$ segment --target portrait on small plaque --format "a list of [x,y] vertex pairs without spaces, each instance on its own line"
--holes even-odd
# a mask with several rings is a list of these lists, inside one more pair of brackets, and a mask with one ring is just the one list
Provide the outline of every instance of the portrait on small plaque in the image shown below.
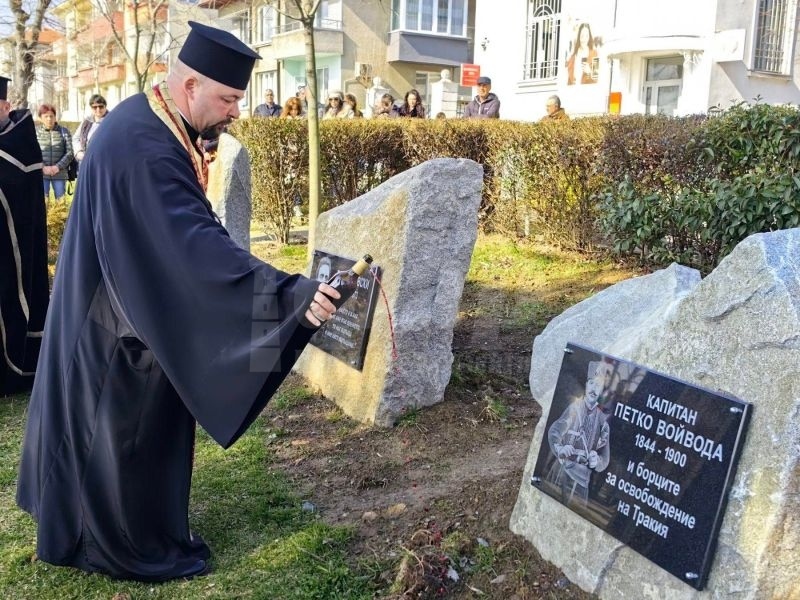
[[608,421],[617,400],[630,395],[636,388],[643,373],[641,369],[632,368],[626,363],[606,358],[589,362],[584,392],[576,396],[563,411],[560,417],[548,427],[547,438],[552,455],[546,479],[558,488],[563,504],[576,502],[585,507],[587,503],[590,478],[604,471],[610,460],[610,437],[612,433]]
[[[356,291],[312,337],[309,343],[358,370],[362,369],[367,346],[378,289],[375,275],[380,276],[380,268],[373,264],[365,274],[358,278]],[[311,276],[319,281],[327,281],[339,271],[345,271],[355,264],[356,260],[342,257],[315,249],[311,269]]]
[[531,478],[531,484],[696,589],[702,589],[707,580],[721,522],[752,409],[748,403],[660,374],[640,365],[569,343],[565,351],[545,428],[545,432]]

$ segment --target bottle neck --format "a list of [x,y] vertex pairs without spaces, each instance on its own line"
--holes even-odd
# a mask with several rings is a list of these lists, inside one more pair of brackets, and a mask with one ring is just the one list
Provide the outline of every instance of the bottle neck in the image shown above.
[[364,259],[360,259],[351,269],[356,275],[361,276],[366,272],[369,267],[369,263]]

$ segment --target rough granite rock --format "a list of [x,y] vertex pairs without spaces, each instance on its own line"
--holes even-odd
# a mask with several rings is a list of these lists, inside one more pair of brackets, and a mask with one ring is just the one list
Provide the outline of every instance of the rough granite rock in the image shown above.
[[242,248],[249,251],[250,247],[251,193],[250,162],[248,153],[238,140],[229,134],[224,133],[220,136],[216,159],[209,165],[209,180],[207,196],[213,208],[233,240]]
[[[534,342],[530,386],[545,410],[532,442],[518,499],[511,520],[511,529],[531,541],[544,557],[558,565],[572,581],[604,598],[736,599],[800,598],[800,392],[800,230],[794,229],[747,237],[704,281],[659,298],[665,288],[651,288],[648,283],[657,278],[684,279],[678,267],[612,287],[572,308],[551,323]],[[538,454],[566,339],[635,362],[656,371],[749,401],[755,406],[718,539],[718,545],[706,589],[696,591],[530,485],[529,479]],[[695,278],[689,273],[684,284]]]
[[378,299],[362,371],[356,370],[314,346],[306,347],[295,368],[353,418],[383,426],[392,426],[407,410],[432,405],[441,401],[451,374],[453,356],[451,346],[459,303],[477,235],[477,222],[483,178],[481,165],[467,159],[435,159],[400,174],[364,195],[319,216],[315,235],[317,249],[354,260],[368,252],[382,271],[382,285],[392,318],[392,330],[383,298]]

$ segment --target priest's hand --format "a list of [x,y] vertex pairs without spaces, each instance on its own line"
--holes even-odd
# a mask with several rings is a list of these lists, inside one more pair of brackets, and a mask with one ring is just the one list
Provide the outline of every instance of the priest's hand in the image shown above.
[[336,312],[336,308],[330,298],[336,299],[340,298],[340,294],[336,289],[325,283],[320,283],[319,287],[308,309],[306,310],[305,317],[309,322],[318,327],[331,318],[332,315]]

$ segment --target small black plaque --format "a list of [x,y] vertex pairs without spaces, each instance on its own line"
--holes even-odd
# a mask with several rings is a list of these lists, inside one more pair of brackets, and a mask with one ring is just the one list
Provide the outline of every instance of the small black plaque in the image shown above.
[[[364,357],[369,336],[378,289],[374,274],[380,275],[379,267],[372,265],[369,271],[359,278],[357,290],[337,311],[332,318],[319,329],[311,339],[310,343],[334,357],[359,370],[363,368]],[[339,270],[347,270],[355,264],[356,260],[345,258],[317,250],[314,250],[311,275],[319,281],[326,281]]]
[[542,444],[530,483],[699,591],[705,587],[729,493],[753,405],[648,370],[644,367],[569,343],[564,356]]

